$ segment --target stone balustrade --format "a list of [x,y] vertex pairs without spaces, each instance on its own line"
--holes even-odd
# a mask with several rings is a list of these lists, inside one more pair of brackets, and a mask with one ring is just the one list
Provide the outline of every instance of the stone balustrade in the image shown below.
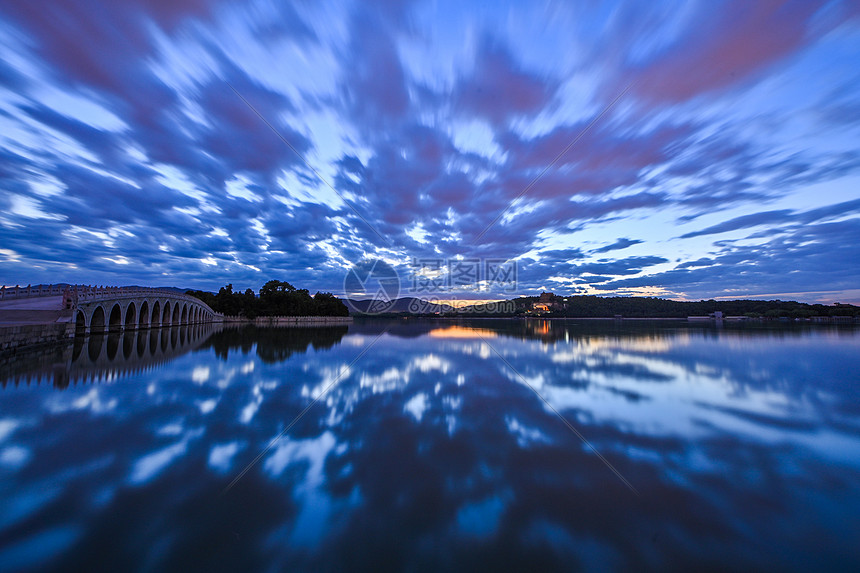
[[0,301],[24,298],[54,296],[62,295],[69,285],[39,285],[35,286],[29,285],[26,287],[17,286],[13,287],[0,287]]
[[63,294],[64,298],[73,304],[103,300],[114,300],[158,296],[166,296],[175,300],[182,300],[188,302],[201,303],[200,299],[174,290],[145,287],[115,287],[72,285],[58,294]]
[[120,287],[59,284],[61,285],[49,285],[0,287],[0,301],[26,298],[56,296],[62,295],[73,300],[88,301],[108,299],[129,298],[144,296],[165,295],[177,299],[183,299],[189,301],[199,301],[196,298],[174,290],[145,287]]

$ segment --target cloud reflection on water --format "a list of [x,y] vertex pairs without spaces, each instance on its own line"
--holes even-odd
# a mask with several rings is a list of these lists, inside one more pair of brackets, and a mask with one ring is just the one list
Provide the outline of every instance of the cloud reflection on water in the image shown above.
[[[121,569],[132,557],[162,570],[190,563],[309,570],[471,569],[475,566],[556,570],[613,568],[686,569],[702,567],[799,569],[843,566],[860,558],[847,533],[860,527],[860,431],[857,388],[851,373],[860,371],[860,338],[854,329],[724,329],[652,324],[485,320],[441,326],[438,321],[369,322],[335,332],[252,330],[215,335],[194,351],[151,371],[132,373],[110,385],[71,386],[61,393],[44,386],[9,388],[0,394],[4,414],[0,449],[25,448],[30,456],[19,466],[5,466],[0,499],[18,511],[0,530],[0,558],[52,528],[78,527],[82,540],[62,553],[62,564],[86,570],[95,564],[93,547],[117,547],[103,561]],[[217,494],[382,331],[389,330],[225,497]],[[643,495],[636,499],[491,350],[490,344],[599,449]],[[26,490],[52,485],[61,489],[52,497],[26,496]],[[470,327],[487,340],[469,338]]]

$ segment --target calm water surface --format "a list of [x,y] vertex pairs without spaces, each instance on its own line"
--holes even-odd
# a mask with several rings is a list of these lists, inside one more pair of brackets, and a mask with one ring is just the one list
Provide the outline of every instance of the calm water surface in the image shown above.
[[0,362],[0,518],[0,571],[240,571],[635,570],[857,570],[860,563],[860,331],[854,328],[786,328],[689,326],[685,324],[567,321],[400,321],[315,329],[168,329],[79,341],[75,346]]

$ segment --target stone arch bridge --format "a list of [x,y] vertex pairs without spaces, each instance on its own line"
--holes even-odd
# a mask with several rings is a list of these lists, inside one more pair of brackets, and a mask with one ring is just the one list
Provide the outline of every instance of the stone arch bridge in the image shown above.
[[174,290],[140,287],[99,287],[76,285],[46,285],[35,287],[0,288],[0,301],[8,314],[17,312],[22,320],[32,316],[34,322],[72,322],[75,335],[108,332],[119,332],[139,329],[221,322],[224,318],[199,299]]
[[112,332],[148,328],[176,326],[216,322],[221,322],[223,317],[197,298],[171,290],[139,287],[73,287],[64,292],[64,308],[73,309],[73,313],[76,333],[96,333],[108,331]]

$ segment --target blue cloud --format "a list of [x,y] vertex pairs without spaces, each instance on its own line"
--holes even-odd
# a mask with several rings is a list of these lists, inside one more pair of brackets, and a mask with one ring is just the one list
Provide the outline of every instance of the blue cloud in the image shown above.
[[[36,4],[14,0],[0,6],[0,35],[10,56],[0,62],[0,272],[6,282],[177,283],[213,289],[227,282],[256,287],[272,277],[335,292],[351,262],[382,254],[405,273],[412,258],[488,257],[521,260],[520,290],[558,286],[574,292],[653,293],[681,296],[854,289],[860,280],[856,243],[860,78],[852,65],[858,58],[856,16],[848,2],[794,4],[780,9],[737,2],[679,10],[671,4],[621,5],[610,11],[560,5],[554,19],[543,19],[527,5],[508,6],[507,22],[542,22],[543,33],[499,25],[501,17],[467,1],[440,15],[409,2],[348,6],[335,1],[316,5],[259,5],[205,1]],[[608,105],[634,79],[629,91],[610,109]],[[821,270],[822,256],[841,263]],[[636,257],[617,257],[634,245]],[[809,82],[811,71],[827,81]]]
[[620,238],[615,242],[600,248],[593,250],[592,253],[596,254],[609,252],[615,250],[621,250],[634,245],[642,243],[644,241],[625,238]]

